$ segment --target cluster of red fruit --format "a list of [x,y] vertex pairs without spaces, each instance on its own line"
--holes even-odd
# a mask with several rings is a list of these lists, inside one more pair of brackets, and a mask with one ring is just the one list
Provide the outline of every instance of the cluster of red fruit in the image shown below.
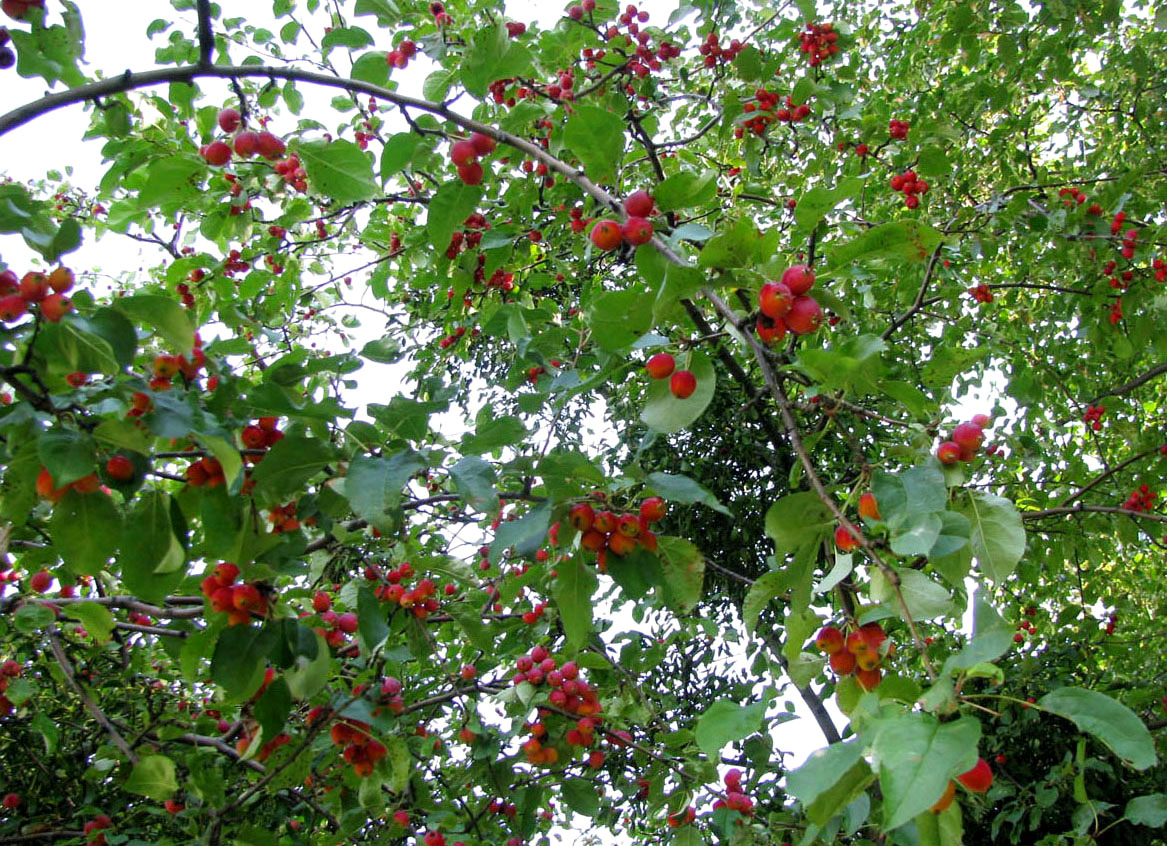
[[449,155],[452,162],[456,167],[459,178],[467,185],[479,185],[482,181],[484,174],[483,166],[478,162],[479,157],[488,155],[496,149],[498,143],[489,136],[479,132],[474,132],[466,139],[455,141],[451,146]]
[[156,356],[152,366],[152,377],[149,383],[150,389],[158,391],[169,390],[172,386],[172,382],[175,376],[182,375],[187,382],[193,382],[198,379],[199,374],[206,364],[206,356],[201,347],[202,340],[196,333],[195,342],[189,360],[184,354],[163,354]]
[[108,815],[102,814],[98,814],[84,824],[83,832],[87,839],[88,837],[86,846],[106,846],[107,842],[105,837],[104,830],[111,828],[113,824],[111,819]]
[[743,791],[741,783],[742,775],[740,770],[733,768],[726,773],[724,780],[726,791],[725,800],[719,799],[713,805],[714,810],[726,806],[729,810],[748,815],[752,814],[754,803],[750,796]]
[[[245,448],[252,450],[266,450],[285,437],[285,433],[277,429],[278,417],[260,417],[255,424],[250,424],[242,429],[241,436],[241,441]],[[263,454],[249,454],[244,458],[254,464],[263,459]]]
[[831,23],[817,24],[808,22],[803,32],[799,33],[800,51],[806,55],[808,64],[812,67],[818,67],[822,62],[838,52],[838,34]]
[[187,483],[195,488],[205,486],[214,487],[225,484],[225,474],[221,464],[218,459],[208,455],[193,462],[187,468],[185,472]]
[[[377,586],[374,590],[375,595],[383,602],[395,602],[403,609],[410,610],[419,619],[424,619],[430,614],[439,610],[440,604],[436,597],[438,587],[431,579],[423,578],[411,589],[406,589],[406,583],[416,574],[409,562],[404,562],[384,575],[384,583]],[[380,581],[382,577],[375,568],[366,568],[365,578]]]
[[[1063,206],[1069,208],[1078,205],[1084,204],[1087,198],[1086,194],[1073,187],[1065,187],[1059,190],[1058,196],[1062,198]],[[1097,207],[1100,213],[1101,207],[1095,204],[1090,207],[1090,213],[1096,213],[1091,210]]]
[[216,567],[212,575],[205,577],[201,583],[201,592],[209,601],[212,611],[228,614],[228,625],[248,624],[253,613],[264,617],[268,609],[268,599],[253,583],[235,583],[239,575],[239,567],[232,563],[222,563]]
[[596,247],[605,251],[615,250],[623,241],[635,247],[648,243],[653,237],[653,226],[649,218],[655,213],[655,205],[652,197],[647,191],[639,190],[626,197],[623,207],[627,217],[623,225],[611,219],[597,221],[590,232],[590,239]]
[[0,667],[0,716],[7,716],[15,711],[15,706],[5,695],[10,680],[19,677],[23,671],[23,667],[18,661],[8,659]]
[[967,291],[973,297],[975,301],[984,304],[993,302],[994,296],[991,290],[987,284],[982,283],[968,288]]
[[1156,493],[1150,490],[1149,484],[1142,484],[1127,497],[1122,506],[1125,510],[1140,512],[1150,512],[1154,507],[1154,502],[1157,497]]
[[950,440],[942,442],[937,449],[936,454],[937,459],[944,465],[952,465],[960,461],[971,461],[979,450],[984,440],[984,429],[991,425],[991,420],[987,415],[979,414],[974,416],[970,422],[958,424],[953,430]]
[[75,280],[73,272],[66,267],[59,267],[48,274],[32,270],[19,279],[10,268],[0,272],[0,320],[11,324],[25,315],[31,305],[38,305],[41,316],[45,321],[55,323],[60,321],[73,307],[72,301],[64,295],[73,288]]
[[339,747],[344,747],[343,756],[344,760],[353,767],[354,773],[362,779],[371,775],[376,765],[387,753],[387,748],[371,736],[368,724],[356,720],[342,719],[335,722],[330,731],[330,737],[333,744]]
[[[297,515],[297,503],[293,501],[281,506],[273,506],[269,509],[268,522],[272,524],[272,533],[276,534],[296,531],[302,526]],[[315,525],[315,516],[306,519],[307,525]]]
[[306,173],[297,155],[293,152],[285,160],[275,162],[274,170],[286,183],[292,186],[294,190],[303,193],[307,191]]
[[745,119],[742,125],[736,128],[734,134],[736,138],[742,138],[746,129],[757,135],[764,134],[768,126],[775,121],[789,123],[800,122],[810,115],[812,109],[806,103],[794,106],[792,97],[787,94],[784,107],[778,107],[781,101],[780,95],[759,87],[754,94],[754,101],[743,104],[743,112],[753,116]]
[[745,46],[737,39],[732,39],[728,45],[724,47],[720,46],[717,32],[710,32],[698,49],[699,54],[704,57],[703,62],[706,68],[715,67],[719,62],[724,63],[732,62]]
[[14,66],[16,62],[16,56],[12,49],[8,46],[11,39],[10,33],[6,27],[0,27],[0,70],[5,70]]
[[[1138,236],[1138,229],[1131,228],[1122,234],[1121,247],[1120,252],[1124,259],[1131,260],[1134,258]],[[1119,212],[1114,221],[1121,227],[1121,221],[1118,216],[1125,213]],[[1112,222],[1112,233],[1116,230]]]
[[956,786],[957,781],[971,792],[980,794],[987,791],[993,782],[993,773],[988,763],[982,758],[978,758],[976,765],[968,771],[958,776],[955,781],[950,780],[942,797],[929,809],[936,814],[941,813],[950,806],[955,796]]
[[1101,419],[1107,408],[1101,405],[1088,405],[1083,417],[1084,422],[1090,425],[1094,431],[1100,431],[1102,427]]
[[214,166],[224,166],[232,159],[232,152],[241,158],[250,158],[257,153],[265,159],[274,161],[282,157],[286,151],[286,146],[282,139],[265,130],[259,133],[248,131],[238,132],[242,119],[239,111],[233,108],[225,108],[218,113],[217,122],[222,131],[229,134],[235,133],[233,147],[222,140],[216,140],[199,148],[199,155],[210,164]]
[[556,76],[557,81],[547,86],[544,90],[546,95],[554,99],[561,99],[565,101],[570,101],[574,100],[574,71],[570,68],[565,68],[557,71]]
[[[645,79],[651,72],[660,70],[663,62],[681,56],[681,49],[670,42],[663,41],[654,49],[650,32],[640,29],[640,24],[648,22],[649,13],[638,9],[636,5],[629,5],[617,20],[617,24],[608,28],[606,34],[609,41],[615,40],[620,34],[619,26],[623,26],[626,30],[624,37],[625,43],[629,45],[636,44],[635,57],[627,61],[626,72],[639,79]],[[588,48],[581,51],[588,70],[594,69],[597,61],[603,61],[607,52],[603,50],[594,51]],[[625,91],[629,94],[627,85]]]
[[[1025,637],[1023,632],[1032,636],[1036,635],[1037,631],[1030,619],[1024,619],[1017,625],[1018,631],[1014,636],[1014,642],[1019,644],[1024,642]],[[1032,608],[1028,610],[1035,611],[1036,610]]]
[[666,352],[655,354],[648,359],[645,366],[646,370],[653,379],[670,379],[669,387],[672,394],[679,399],[687,399],[695,392],[697,385],[696,376],[689,370],[675,370],[676,362],[672,355]]
[[889,122],[889,135],[892,139],[899,140],[906,140],[910,129],[910,122],[896,119],[891,119]]
[[[562,740],[570,746],[588,748],[594,744],[596,730],[602,722],[602,707],[596,690],[580,677],[580,670],[575,661],[567,661],[560,666],[544,646],[539,645],[516,661],[512,683],[516,685],[526,682],[538,687],[545,684],[551,689],[547,699],[550,705],[578,718],[573,727],[563,731]],[[547,765],[555,764],[560,754],[553,742],[549,742],[547,726],[541,721],[527,725],[531,738],[522,746],[529,763]],[[603,753],[593,749],[589,756],[589,765],[597,769],[603,762]],[[540,718],[549,716],[551,712],[540,711]]]
[[[483,230],[488,230],[492,228],[483,215],[476,213],[472,213],[463,224],[463,229],[453,232],[445,254],[448,259],[453,260],[463,249],[474,249],[480,245],[483,235]],[[480,256],[480,268],[485,262],[485,256]],[[479,277],[475,281],[482,281]]]
[[927,181],[919,179],[915,171],[909,170],[901,174],[893,175],[890,180],[891,190],[903,193],[905,206],[909,209],[914,209],[918,207],[920,201],[919,197],[929,191],[930,187]]
[[854,674],[856,680],[864,690],[873,690],[879,683],[882,676],[880,665],[883,659],[894,651],[894,646],[879,623],[868,623],[845,635],[840,629],[834,626],[825,626],[816,637],[816,646],[828,656],[831,669],[840,677]]
[[36,491],[39,497],[53,503],[58,501],[71,489],[83,494],[89,494],[97,492],[101,486],[100,479],[94,472],[57,489],[50,472],[47,468],[42,467],[36,481]]
[[388,52],[386,56],[386,63],[393,68],[402,69],[406,67],[408,63],[416,54],[417,48],[414,41],[407,39],[403,39],[396,48]]
[[663,499],[654,496],[644,499],[640,504],[638,512],[619,515],[608,509],[596,511],[591,504],[584,502],[575,504],[568,512],[568,521],[581,535],[580,544],[583,549],[597,554],[597,564],[603,572],[606,568],[606,558],[608,551],[621,557],[641,546],[650,551],[655,551],[658,543],[656,534],[647,527],[663,519],[667,511],[667,506]]
[[758,300],[761,313],[756,321],[756,330],[759,337],[765,343],[778,343],[784,339],[788,331],[796,335],[812,334],[820,327],[823,319],[822,309],[813,297],[806,295],[815,283],[815,274],[809,266],[800,264],[787,268],[779,282],[770,282],[763,285],[759,292]]

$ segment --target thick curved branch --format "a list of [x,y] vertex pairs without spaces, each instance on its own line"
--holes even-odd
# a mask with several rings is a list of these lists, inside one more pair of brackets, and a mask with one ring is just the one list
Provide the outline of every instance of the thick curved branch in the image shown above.
[[[791,679],[797,690],[818,724],[829,744],[839,743],[842,739],[831,717],[817,693],[811,687],[799,685]],[[763,639],[789,678],[790,674],[788,661],[782,652],[781,644],[776,641],[772,635],[763,635]]]

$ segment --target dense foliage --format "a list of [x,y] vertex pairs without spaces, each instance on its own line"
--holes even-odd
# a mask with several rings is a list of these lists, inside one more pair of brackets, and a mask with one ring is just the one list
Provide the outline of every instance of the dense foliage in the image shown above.
[[[0,74],[50,92],[0,117],[0,135],[37,139],[38,118],[67,107],[81,137],[101,140],[105,172],[96,185],[8,162],[0,196],[0,843],[525,844],[572,838],[631,843],[1056,844],[1160,842],[1167,804],[1162,764],[1167,458],[1167,5],[1093,0],[683,4],[663,14],[597,0],[569,6],[551,29],[504,18],[498,3],[288,0],[264,4],[175,0],[138,39],[153,46],[156,67],[98,68],[83,62],[83,11],[70,0],[3,0]],[[156,263],[99,274],[86,256],[98,238],[147,246]]]

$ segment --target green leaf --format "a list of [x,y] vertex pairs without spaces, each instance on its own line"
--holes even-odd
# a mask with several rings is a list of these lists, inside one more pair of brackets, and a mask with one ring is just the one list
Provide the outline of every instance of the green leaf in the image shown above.
[[474,212],[483,195],[480,187],[467,185],[460,180],[455,180],[441,185],[430,200],[426,225],[430,244],[437,253],[444,254],[450,244],[452,234],[456,230],[461,230],[465,219]]
[[863,180],[856,178],[846,180],[834,188],[819,186],[813,188],[798,198],[794,211],[795,220],[801,229],[810,230],[816,227],[821,219],[834,209],[840,203],[856,195],[863,188]]
[[897,474],[878,471],[872,477],[872,491],[878,502],[882,519],[894,530],[909,525],[914,517],[946,510],[948,497],[943,475],[937,466],[930,464],[911,467]]
[[667,212],[690,207],[700,207],[713,200],[716,195],[717,183],[717,171],[707,170],[700,173],[684,171],[673,174],[657,185],[653,190],[653,195],[658,211]]
[[355,513],[387,536],[396,532],[400,524],[400,505],[404,486],[413,475],[426,467],[426,461],[421,455],[411,450],[404,450],[388,458],[373,458],[360,455],[351,462],[345,482],[345,493]]
[[922,813],[915,818],[919,842],[919,846],[963,846],[963,827],[961,806],[959,802],[954,802],[938,815],[929,810]]
[[912,218],[873,227],[847,243],[828,250],[829,268],[842,268],[853,261],[866,261],[874,259],[893,258],[916,262],[924,262],[936,247],[943,242],[944,236],[938,231]]
[[371,199],[381,191],[373,174],[372,159],[354,143],[346,140],[336,140],[329,142],[321,141],[302,144],[295,148],[312,185],[317,191],[341,204],[353,203]]
[[1150,733],[1138,716],[1123,704],[1099,692],[1082,688],[1064,687],[1044,695],[1037,703],[1040,708],[1070,720],[1081,730],[1092,735],[1108,747],[1126,763],[1138,770],[1145,770],[1157,763],[1155,743]]
[[857,741],[837,743],[812,753],[802,766],[788,774],[788,791],[800,801],[807,816],[816,825],[823,826],[852,801],[877,778],[862,756],[862,744]]
[[930,715],[916,712],[880,719],[874,723],[872,749],[879,763],[879,781],[884,800],[883,810],[884,826],[888,831],[897,828],[928,809],[940,799],[950,779],[970,769],[976,762],[981,729],[979,722],[971,717],[963,717],[943,724]]
[[326,56],[334,47],[341,46],[351,49],[360,49],[373,44],[373,38],[367,31],[359,27],[333,27],[326,32],[321,42],[322,51]]
[[110,496],[99,491],[86,495],[70,489],[62,499],[55,504],[49,528],[54,546],[69,569],[77,575],[98,575],[118,549],[122,527],[121,515]]
[[291,694],[297,701],[307,700],[318,694],[326,685],[331,669],[331,654],[327,643],[322,635],[313,631],[317,646],[314,658],[301,654],[296,657],[293,667],[284,674]]
[[114,617],[107,607],[96,602],[86,602],[72,603],[64,607],[64,611],[66,615],[79,621],[96,642],[101,643],[109,640],[115,627]]
[[147,325],[170,346],[175,354],[190,355],[194,344],[195,328],[189,311],[177,301],[168,296],[141,294],[132,297],[114,298],[114,308],[136,323]]
[[178,788],[176,777],[176,764],[169,758],[160,754],[140,757],[123,787],[127,791],[161,801],[171,798]]
[[891,537],[890,548],[896,555],[904,557],[927,556],[939,537],[943,524],[938,512],[912,515],[896,527]]
[[94,438],[102,444],[115,450],[119,449],[144,455],[150,452],[150,443],[149,439],[139,426],[127,420],[105,419],[93,431]]
[[[253,694],[259,687],[265,671],[265,658],[276,644],[278,637],[275,629],[268,626],[257,628],[247,625],[235,625],[226,628],[220,632],[212,655],[210,671],[212,680],[223,688],[228,697],[234,699]],[[323,652],[329,654],[327,648]]]
[[967,504],[958,510],[970,521],[972,551],[982,572],[995,583],[999,584],[1005,581],[1013,572],[1025,551],[1025,530],[1021,518],[1012,502],[996,495],[983,493],[969,493]]
[[751,219],[743,217],[738,219],[706,243],[698,258],[699,268],[733,268],[746,266],[752,259],[755,245],[760,237],[757,227]]
[[354,11],[354,16],[363,16],[372,15],[376,16],[378,25],[382,27],[390,27],[396,25],[401,19],[401,14],[393,0],[357,0]]
[[696,392],[684,399],[679,399],[672,394],[669,385],[669,379],[652,380],[648,387],[645,406],[641,414],[641,421],[655,431],[666,434],[677,432],[693,424],[702,414],[714,396],[716,385],[716,374],[711,361],[703,352],[695,350],[690,355],[688,368],[695,376],[697,383]]
[[127,516],[127,525],[133,527],[133,531],[121,532],[121,547],[116,561],[121,565],[124,585],[131,594],[148,601],[162,601],[172,589],[178,585],[184,576],[185,552],[174,531],[171,521],[170,499],[167,494],[152,490],[141,494],[136,505]]
[[1167,794],[1157,793],[1132,798],[1126,805],[1123,819],[1135,824],[1158,828],[1167,824]]
[[[955,610],[955,605],[948,590],[920,571],[908,568],[895,568],[900,580],[899,590],[912,620],[926,620],[949,615]],[[872,584],[871,589],[872,599],[894,609],[898,615],[903,616],[903,610],[895,596],[894,588],[880,570],[874,570],[871,575]]]
[[509,38],[504,24],[500,22],[495,25],[478,28],[460,64],[463,85],[472,96],[481,99],[487,94],[490,83],[496,80],[524,75],[531,69],[531,57],[525,46]]
[[598,585],[598,581],[593,571],[583,562],[578,555],[556,566],[558,574],[553,584],[552,591],[560,616],[567,642],[571,648],[578,649],[585,643],[592,626],[592,596]]
[[588,177],[594,181],[611,183],[616,181],[618,170],[622,161],[625,141],[625,124],[621,117],[608,109],[580,102],[574,108],[574,113],[568,117],[564,131],[564,142],[582,161]]
[[284,678],[278,676],[268,686],[253,707],[253,714],[260,724],[263,737],[269,740],[275,738],[283,729],[294,702],[289,687]]
[[334,451],[330,445],[318,439],[298,436],[289,436],[278,441],[252,470],[252,476],[256,484],[256,491],[271,500],[281,502],[302,493],[307,482],[319,473],[334,457]]
[[595,785],[592,781],[584,778],[566,778],[562,784],[562,792],[564,801],[571,810],[584,816],[593,817],[598,815],[600,808],[600,804]]
[[748,633],[753,633],[760,615],[770,601],[782,595],[788,588],[786,574],[781,572],[768,572],[756,579],[749,589],[743,602],[742,609],[743,623]]
[[42,432],[37,442],[38,453],[42,463],[48,470],[56,487],[61,488],[94,472],[96,468],[96,447],[92,438],[87,434],[76,430],[59,427]]
[[627,290],[603,292],[597,295],[585,311],[587,322],[593,333],[593,339],[601,348],[616,352],[625,350],[651,328],[653,295],[643,290],[633,288]]
[[704,711],[698,720],[695,731],[696,744],[710,759],[718,760],[722,749],[726,744],[740,740],[760,730],[767,706],[766,700],[746,706],[741,705],[731,699],[718,699]]
[[381,178],[385,180],[408,167],[423,143],[423,138],[411,132],[401,132],[390,136],[385,143],[380,166]]
[[443,604],[443,609],[463,631],[472,645],[486,653],[496,650],[497,644],[494,637],[483,623],[481,607],[476,607],[464,601],[451,604]]
[[653,472],[646,479],[646,484],[656,493],[671,503],[687,504],[696,503],[704,504],[713,510],[731,517],[732,513],[720,503],[712,492],[688,476],[658,472]]
[[703,593],[705,558],[695,545],[683,538],[663,536],[658,538],[658,548],[657,553],[661,563],[665,605],[678,614],[686,614],[691,612],[701,600]]
[[450,468],[450,476],[458,492],[474,510],[490,515],[494,514],[498,509],[498,497],[496,489],[496,476],[493,466],[477,456],[465,456]]
[[490,414],[480,416],[474,435],[464,436],[459,449],[464,453],[488,453],[505,446],[511,446],[524,440],[528,433],[520,418],[513,416],[496,417]]
[[496,532],[489,556],[490,562],[498,562],[506,549],[513,547],[517,556],[530,559],[546,541],[552,510],[552,502],[546,501],[535,505],[519,519],[502,523]]
[[357,596],[358,631],[362,642],[362,654],[371,655],[378,649],[389,635],[390,630],[386,620],[386,612],[370,586],[363,584],[358,587]]
[[945,663],[945,671],[950,672],[968,669],[978,664],[993,661],[1002,655],[1012,646],[1014,633],[1012,629],[983,597],[979,588],[973,595],[970,603],[973,617],[973,637],[960,652],[949,657]]

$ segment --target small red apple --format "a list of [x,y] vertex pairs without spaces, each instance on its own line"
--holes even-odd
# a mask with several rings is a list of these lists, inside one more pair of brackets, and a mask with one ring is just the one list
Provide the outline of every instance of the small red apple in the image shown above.
[[690,370],[680,370],[673,373],[670,380],[670,391],[676,398],[684,400],[690,397],[695,391],[697,387],[697,381],[695,376]]
[[814,286],[815,278],[815,273],[806,265],[799,264],[791,267],[784,272],[781,280],[795,296],[803,295]]
[[648,243],[653,237],[653,227],[651,222],[644,218],[638,217],[630,217],[624,224],[622,228],[622,236],[630,245],[639,246]]
[[625,200],[623,204],[626,214],[630,217],[648,218],[652,216],[654,209],[654,201],[650,194],[643,190],[639,190],[629,195]]
[[[224,141],[216,140],[200,150],[203,158],[210,164],[214,166],[222,166],[227,164],[231,159],[231,149]],[[238,138],[236,144],[238,151]]]
[[960,461],[961,449],[960,445],[952,441],[947,441],[940,444],[936,452],[937,459],[944,465],[952,465]]
[[607,219],[597,221],[590,233],[590,238],[594,245],[601,250],[608,251],[616,249],[623,240],[623,236],[620,224],[613,220]]
[[675,371],[675,360],[673,356],[666,352],[661,352],[656,354],[649,358],[645,365],[645,369],[653,379],[661,379],[669,377]]
[[820,327],[823,320],[823,313],[818,303],[813,297],[805,296],[796,296],[789,311],[783,319],[788,329],[796,335],[812,334]]
[[220,110],[217,116],[217,122],[221,130],[227,133],[233,133],[239,128],[241,121],[241,115],[239,111],[233,108],[228,107]]
[[984,758],[978,758],[976,765],[967,772],[957,776],[957,780],[970,791],[976,793],[983,793],[987,791],[993,782],[993,774],[990,766]]
[[788,286],[779,282],[770,282],[763,285],[759,293],[759,306],[763,314],[772,319],[776,320],[784,317],[790,310],[794,301],[794,294]]

